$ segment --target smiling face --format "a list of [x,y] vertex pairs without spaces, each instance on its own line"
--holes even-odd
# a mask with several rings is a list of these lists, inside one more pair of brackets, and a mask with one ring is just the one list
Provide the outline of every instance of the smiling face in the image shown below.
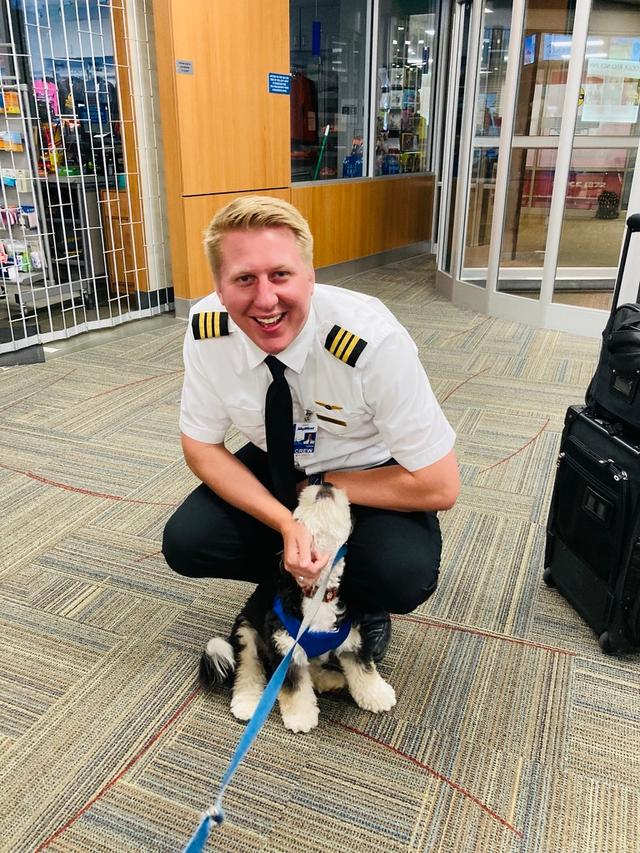
[[304,261],[300,254],[293,232],[287,227],[269,227],[252,230],[236,230],[225,233],[221,242],[221,261],[217,284],[218,295],[233,321],[266,354],[278,354],[292,342],[303,328],[308,316],[314,285],[314,272],[312,266]]

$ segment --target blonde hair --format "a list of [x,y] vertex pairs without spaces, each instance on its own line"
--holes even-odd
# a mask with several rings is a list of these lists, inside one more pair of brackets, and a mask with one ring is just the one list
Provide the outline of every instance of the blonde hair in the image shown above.
[[255,230],[263,228],[276,227],[288,228],[292,231],[301,256],[306,263],[313,265],[313,239],[308,223],[294,206],[282,200],[266,196],[243,196],[231,202],[215,214],[204,234],[204,248],[214,275],[219,276],[222,257],[222,237],[228,232],[238,230]]

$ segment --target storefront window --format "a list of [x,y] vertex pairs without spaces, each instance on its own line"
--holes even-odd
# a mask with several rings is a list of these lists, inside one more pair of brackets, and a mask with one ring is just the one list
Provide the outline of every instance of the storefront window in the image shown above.
[[291,107],[291,178],[293,182],[335,179],[345,177],[359,177],[363,175],[367,114],[365,107],[366,82],[367,0],[332,0],[310,4],[300,0],[291,0],[290,9]]
[[379,8],[377,71],[375,175],[420,172],[426,171],[429,167],[427,156],[430,143],[430,129],[433,82],[436,9],[435,2],[426,1],[420,11],[416,13],[416,4],[407,0],[381,0]]

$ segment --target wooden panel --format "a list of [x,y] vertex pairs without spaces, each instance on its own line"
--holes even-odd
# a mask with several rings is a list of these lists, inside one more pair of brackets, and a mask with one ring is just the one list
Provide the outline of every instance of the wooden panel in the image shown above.
[[[157,56],[160,64],[173,64],[176,101],[177,130],[180,140],[183,195],[204,194],[285,187],[290,183],[290,105],[288,96],[268,93],[268,72],[289,74],[289,5],[287,0],[272,0],[260,3],[249,0],[193,0],[189,3],[170,0],[174,50],[170,56]],[[175,74],[175,59],[192,61],[194,74]],[[163,116],[164,136],[173,130]]]
[[311,186],[291,188],[291,201],[307,219],[314,235],[314,258],[316,267],[331,265],[430,239],[431,231],[434,178],[431,174],[375,179],[345,183],[329,182]]
[[[184,200],[184,206],[186,230],[186,250],[188,258],[187,281],[187,290],[175,293],[177,298],[197,299],[211,292],[214,286],[214,280],[202,244],[204,231],[215,213],[228,203],[245,193],[231,193],[218,195],[190,197]],[[266,195],[290,201],[290,189],[261,191],[259,195]]]
[[[291,201],[309,221],[314,238],[316,267],[331,265],[430,239],[434,179],[430,174],[348,183],[325,183],[310,187],[296,187],[259,193]],[[197,299],[212,291],[213,281],[202,245],[202,234],[214,213],[243,192],[193,197],[184,199],[186,265],[185,288],[175,292],[178,298]]]
[[100,190],[100,199],[103,216],[109,216],[117,219],[130,220],[131,218],[129,199],[127,192],[114,189]]

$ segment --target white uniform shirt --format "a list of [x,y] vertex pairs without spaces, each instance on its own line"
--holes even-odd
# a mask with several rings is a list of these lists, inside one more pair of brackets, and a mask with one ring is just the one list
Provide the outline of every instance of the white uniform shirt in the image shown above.
[[[297,338],[276,357],[289,368],[284,373],[291,389],[295,422],[316,422],[318,429],[314,455],[296,456],[296,466],[307,474],[323,471],[373,468],[392,457],[410,472],[438,461],[452,449],[456,436],[436,400],[409,334],[379,299],[337,287],[316,284],[307,321]],[[229,335],[196,341],[190,325],[184,343],[185,375],[182,396],[180,428],[189,438],[208,443],[220,444],[232,423],[251,442],[266,452],[264,417],[266,391],[273,378],[263,359],[267,356],[228,318]],[[358,335],[366,344],[352,367],[325,349],[327,337],[335,325]],[[190,312],[225,311],[215,292],[198,302]]]

